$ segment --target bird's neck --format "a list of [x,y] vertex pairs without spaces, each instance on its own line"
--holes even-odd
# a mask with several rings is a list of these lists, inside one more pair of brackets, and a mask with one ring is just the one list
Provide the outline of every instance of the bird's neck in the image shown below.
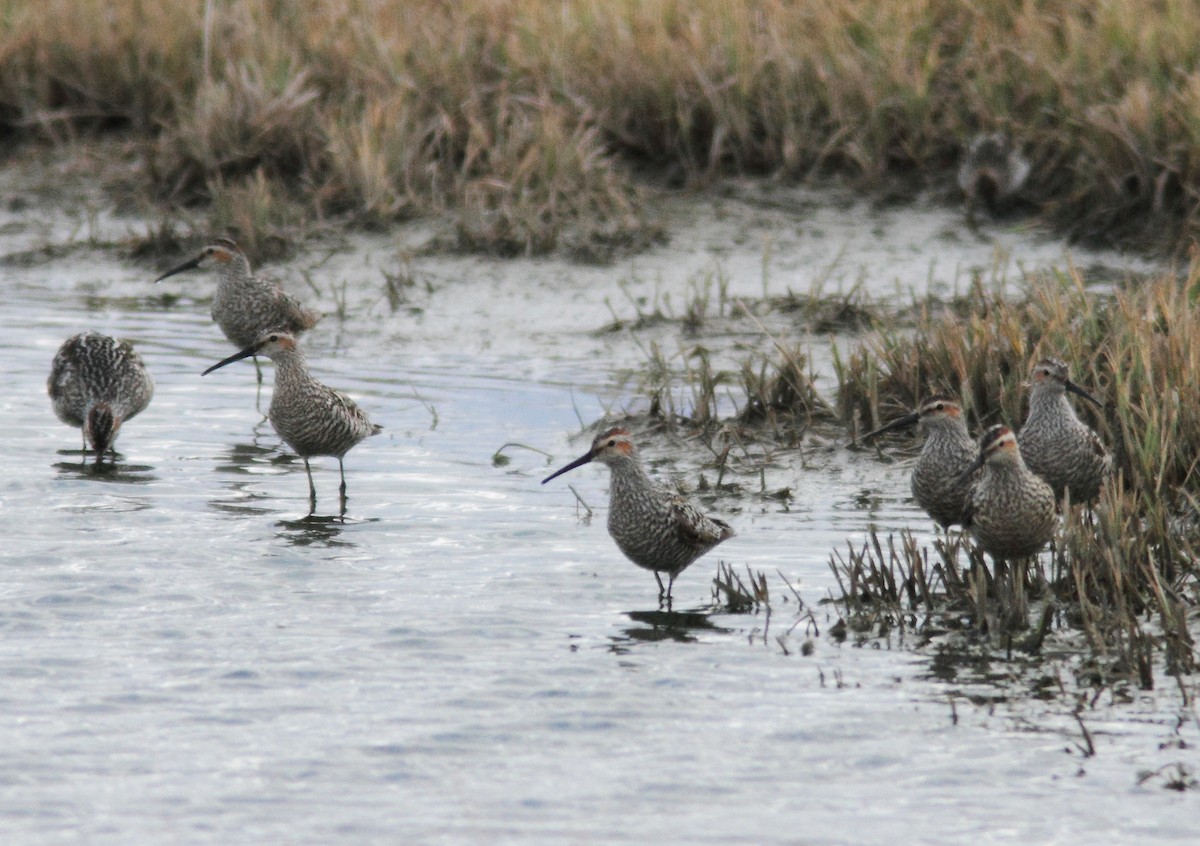
[[1071,418],[1075,418],[1075,413],[1064,392],[1035,391],[1030,394],[1030,407],[1026,425],[1030,422],[1044,416],[1053,416],[1064,415]]
[[637,491],[653,489],[653,484],[640,463],[634,457],[625,457],[608,462],[612,474],[611,495],[616,496],[622,491]]
[[224,286],[236,286],[242,284],[251,279],[251,274],[248,261],[244,259],[235,259],[227,263],[219,265],[219,272],[220,284]]
[[285,355],[276,355],[273,359],[276,384],[299,383],[309,381],[311,377],[307,369],[303,355],[299,350],[294,350]]

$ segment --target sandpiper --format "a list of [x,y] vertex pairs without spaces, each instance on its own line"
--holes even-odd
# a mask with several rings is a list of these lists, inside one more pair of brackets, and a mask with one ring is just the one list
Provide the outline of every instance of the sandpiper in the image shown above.
[[[543,484],[586,463],[600,461],[611,469],[611,479],[608,530],[622,552],[636,565],[653,571],[659,586],[659,599],[670,607],[673,584],[677,576],[698,558],[736,533],[726,522],[706,516],[683,497],[655,486],[642,468],[637,451],[628,430],[618,427],[604,432],[594,439],[588,452],[544,479]],[[668,573],[668,583],[664,589],[660,573]]]
[[[219,282],[211,307],[212,317],[229,340],[241,350],[255,344],[264,332],[279,330],[296,337],[314,326],[320,315],[303,305],[276,281],[254,275],[247,257],[234,241],[227,238],[216,238],[207,244],[198,255],[162,274],[154,281],[159,282],[171,276],[203,266],[211,265],[217,271]],[[259,380],[263,377],[256,358],[255,362]]]
[[938,393],[930,396],[922,402],[917,411],[894,420],[861,437],[865,439],[893,430],[917,425],[925,440],[912,471],[911,480],[912,493],[919,505],[944,529],[959,523],[978,473],[964,474],[979,456],[978,444],[971,437],[962,416],[962,406],[950,396]]
[[966,199],[966,212],[968,224],[974,225],[976,209],[981,202],[993,215],[1005,211],[1024,184],[1030,172],[1030,164],[1005,133],[997,132],[977,135],[968,146],[961,160],[957,176],[958,184]]
[[1094,397],[1069,379],[1066,365],[1061,361],[1047,357],[1036,363],[1031,372],[1028,415],[1018,435],[1021,452],[1028,467],[1048,482],[1060,501],[1068,491],[1071,503],[1088,503],[1096,498],[1104,479],[1111,471],[1112,459],[1097,434],[1080,421],[1066,397],[1066,392],[1071,392],[1102,408],[1102,404]]
[[253,344],[206,369],[203,376],[236,361],[259,354],[268,355],[275,365],[275,383],[268,418],[284,442],[302,457],[308,477],[311,509],[315,510],[317,496],[308,458],[318,456],[332,456],[338,458],[341,481],[339,490],[343,509],[346,501],[346,485],[343,460],[346,453],[366,437],[379,433],[382,427],[372,423],[355,402],[343,393],[330,388],[312,377],[305,363],[304,356],[294,336],[283,331],[270,331],[262,334]]
[[96,332],[85,332],[67,338],[54,357],[47,386],[56,416],[66,424],[81,428],[85,452],[89,443],[95,451],[95,461],[98,466],[108,450],[115,454],[114,442],[123,423],[145,409],[153,396],[154,385],[141,357],[130,344]]
[[963,524],[972,534],[983,549],[998,561],[1026,558],[1037,553],[1052,539],[1057,523],[1056,499],[1050,485],[1028,469],[1022,457],[1017,438],[1007,425],[994,425],[982,436],[978,458],[963,476],[982,468],[963,515]]

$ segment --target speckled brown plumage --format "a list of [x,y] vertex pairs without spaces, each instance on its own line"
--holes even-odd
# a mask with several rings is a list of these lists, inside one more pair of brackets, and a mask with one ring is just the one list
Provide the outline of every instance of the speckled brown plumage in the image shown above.
[[[572,469],[592,461],[600,461],[611,469],[611,478],[608,531],[627,558],[637,565],[654,572],[660,588],[660,599],[665,598],[669,604],[674,580],[689,565],[717,545],[736,534],[728,524],[705,515],[683,497],[655,486],[642,468],[629,432],[622,428],[613,428],[597,436],[587,453],[546,478],[543,484]],[[667,573],[670,578],[664,590],[659,573]]]
[[341,477],[340,491],[344,501],[346,488],[343,459],[346,453],[364,439],[381,431],[350,397],[319,382],[308,371],[303,353],[293,335],[283,332],[266,332],[252,345],[209,368],[205,374],[238,360],[260,354],[270,356],[275,366],[275,383],[268,418],[284,442],[303,458],[308,475],[311,501],[315,508],[316,494],[308,458],[316,456],[332,456],[338,458]]
[[85,449],[89,443],[96,452],[96,463],[101,462],[106,451],[112,450],[118,432],[124,422],[135,416],[147,407],[153,395],[154,385],[141,357],[128,342],[117,340],[97,332],[84,332],[68,338],[59,349],[53,360],[47,386],[56,416],[66,424],[82,429]]
[[959,523],[977,475],[973,473],[964,477],[964,471],[974,463],[979,453],[977,443],[969,434],[958,402],[946,394],[934,394],[923,401],[916,412],[897,419],[862,437],[867,439],[888,431],[915,425],[924,437],[924,443],[913,467],[911,485],[913,496],[920,506],[943,528]]
[[161,275],[156,281],[160,281],[176,274],[203,266],[211,266],[216,269],[219,281],[211,306],[212,317],[229,340],[239,348],[245,348],[255,343],[264,332],[278,330],[297,336],[314,326],[320,317],[317,313],[301,304],[296,298],[286,292],[278,282],[253,274],[248,259],[235,242],[226,238],[218,238],[208,243],[197,256]]
[[1066,364],[1054,359],[1041,359],[1031,371],[1028,415],[1017,437],[1026,466],[1052,486],[1056,498],[1061,500],[1068,489],[1072,503],[1088,503],[1097,497],[1104,479],[1111,472],[1112,460],[1097,434],[1080,420],[1066,397],[1066,392],[1072,392],[1101,408],[1101,403],[1069,379]]
[[976,462],[982,469],[965,511],[963,523],[985,551],[1000,560],[1017,559],[1034,555],[1052,539],[1057,523],[1056,502],[1052,488],[1025,465],[1015,436],[1008,426],[998,425],[990,428],[981,439],[979,456]]

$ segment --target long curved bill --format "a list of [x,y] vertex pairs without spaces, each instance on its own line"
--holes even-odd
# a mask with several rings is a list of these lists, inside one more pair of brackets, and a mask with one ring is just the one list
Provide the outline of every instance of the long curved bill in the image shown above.
[[240,351],[207,368],[202,374],[202,376],[207,375],[212,372],[227,365],[251,356],[255,355],[259,349],[257,344]]
[[1101,402],[1088,392],[1068,379],[1065,383],[1066,390],[1075,394],[1085,399],[1093,404],[1097,407],[1103,409],[1104,407]]
[[916,411],[896,419],[859,437],[861,441],[897,429],[910,427],[918,423],[919,419],[919,415]]
[[594,457],[594,453],[590,451],[588,453],[575,460],[563,467],[544,479],[542,485],[561,475],[569,471],[592,461]]
[[158,283],[169,277],[198,267],[203,259],[203,253],[166,272],[158,277],[154,283]]

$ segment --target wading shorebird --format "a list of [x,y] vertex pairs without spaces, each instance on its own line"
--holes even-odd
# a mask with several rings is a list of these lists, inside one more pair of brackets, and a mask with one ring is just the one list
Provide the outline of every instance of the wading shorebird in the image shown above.
[[54,357],[47,386],[56,416],[66,424],[82,429],[85,452],[89,443],[96,452],[95,463],[100,465],[106,452],[111,451],[115,457],[115,439],[122,424],[145,409],[153,396],[154,385],[141,357],[128,342],[117,340],[97,332],[85,332],[67,338]]
[[944,529],[960,522],[978,473],[964,473],[978,459],[979,451],[976,441],[971,438],[962,415],[961,405],[947,394],[933,394],[923,401],[917,411],[893,421],[861,437],[867,439],[892,430],[909,427],[915,424],[925,440],[912,471],[911,488],[916,502]]
[[[174,275],[209,264],[217,270],[219,282],[211,307],[212,317],[229,340],[241,350],[254,345],[264,332],[278,330],[296,336],[313,327],[319,319],[319,314],[301,304],[296,298],[284,291],[279,282],[253,275],[248,259],[235,242],[227,238],[216,238],[206,245],[197,256],[164,273],[156,279],[156,284]],[[263,380],[256,356],[255,362],[258,379]]]
[[262,334],[254,343],[205,370],[203,375],[242,359],[261,354],[271,358],[275,366],[275,384],[267,417],[279,435],[303,460],[308,478],[311,509],[316,510],[316,494],[309,459],[316,456],[331,456],[338,458],[341,483],[339,488],[343,513],[346,501],[346,485],[343,460],[346,453],[365,438],[379,433],[383,428],[372,423],[355,402],[343,393],[330,388],[312,377],[307,368],[303,354],[294,336],[283,331],[270,331]]
[[1058,501],[1069,491],[1071,503],[1089,503],[1097,497],[1104,479],[1111,472],[1112,459],[1097,434],[1080,421],[1066,397],[1066,392],[1074,393],[1102,409],[1104,405],[1069,379],[1066,365],[1059,360],[1046,358],[1037,362],[1031,372],[1028,415],[1017,436],[1025,462],[1031,470],[1050,484]]
[[1017,438],[1008,426],[994,424],[981,438],[979,456],[962,478],[982,467],[963,516],[963,523],[984,550],[997,561],[1022,559],[1036,554],[1052,539],[1057,523],[1056,499],[1050,485],[1030,470],[1023,460]]
[[968,223],[973,226],[977,207],[981,204],[992,214],[1000,214],[1007,210],[1018,191],[1022,188],[1030,172],[1030,163],[1004,133],[977,134],[963,154],[957,176],[958,185],[966,197],[966,214]]
[[[670,608],[673,583],[677,576],[698,558],[736,533],[726,522],[706,516],[682,497],[655,486],[642,468],[636,448],[627,429],[617,427],[597,435],[587,453],[547,477],[542,484],[589,462],[599,461],[611,469],[610,499],[607,528],[620,550],[635,564],[653,572],[659,586],[659,600]],[[665,590],[659,573],[669,574]]]

